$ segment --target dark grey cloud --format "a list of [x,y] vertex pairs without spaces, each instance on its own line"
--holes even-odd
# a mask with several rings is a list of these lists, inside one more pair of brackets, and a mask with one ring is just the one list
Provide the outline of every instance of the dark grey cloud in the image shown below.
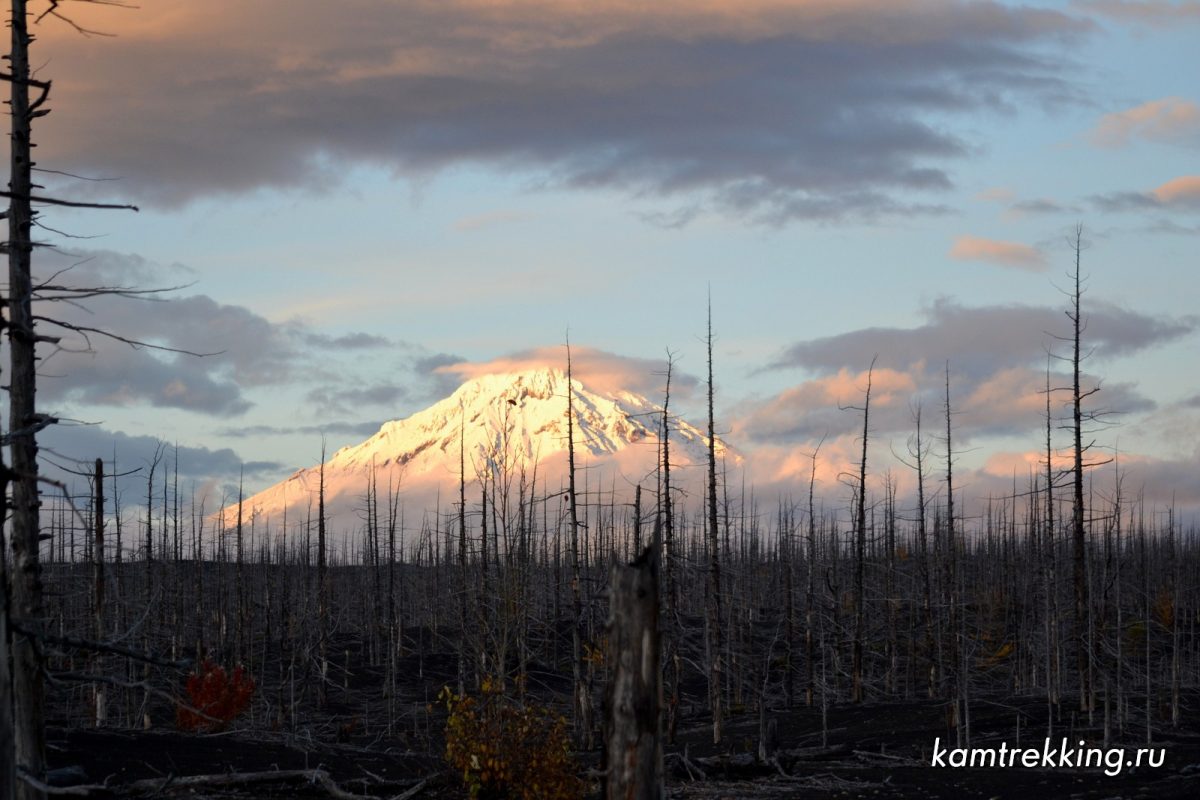
[[1182,175],[1166,182],[1151,190],[1139,192],[1123,191],[1093,196],[1089,198],[1094,207],[1103,212],[1111,212],[1169,210],[1200,211],[1200,175]]
[[454,354],[444,353],[437,353],[418,357],[413,362],[413,371],[418,375],[427,377],[436,374],[439,368],[461,363],[466,360],[462,357]]
[[371,334],[359,332],[336,336],[321,333],[311,332],[303,335],[303,340],[307,345],[333,350],[365,350],[385,348],[393,344],[388,338]]
[[1191,226],[1181,225],[1170,220],[1163,219],[1154,222],[1145,228],[1145,232],[1160,234],[1191,236],[1200,235],[1200,224]]
[[447,353],[437,353],[415,358],[411,366],[413,372],[421,380],[419,384],[427,387],[423,397],[428,400],[437,400],[451,395],[461,382],[460,377],[454,374],[445,372],[440,369],[446,367],[466,361],[463,357]]
[[336,421],[318,425],[276,426],[261,424],[220,428],[215,433],[220,436],[235,438],[255,436],[269,436],[302,435],[317,436],[325,434],[369,437],[377,432],[384,422],[340,422]]
[[[249,409],[248,389],[302,382],[329,381],[331,398],[346,377],[319,366],[331,352],[378,350],[392,346],[406,351],[410,346],[365,333],[325,334],[299,322],[275,323],[243,306],[222,303],[186,289],[134,298],[105,294],[78,302],[38,301],[34,312],[46,318],[40,325],[41,332],[63,336],[62,348],[45,347],[39,389],[48,404],[75,402],[90,406],[133,406],[141,404],[212,414],[237,415]],[[86,287],[148,288],[179,285],[183,268],[156,265],[134,256],[103,251],[71,256],[47,251],[35,265],[45,298],[64,295],[57,286]],[[393,391],[386,399],[378,388],[361,396],[379,403],[401,396]],[[112,333],[124,342],[100,334],[76,332],[80,326]]]
[[[144,502],[148,468],[159,448],[163,448],[162,461],[158,467],[155,492],[161,492],[161,478],[164,467],[174,473],[177,454],[180,494],[197,491],[196,502],[211,491],[230,493],[236,490],[236,483],[243,471],[248,483],[277,479],[286,466],[272,461],[253,460],[245,461],[231,448],[214,449],[182,445],[177,448],[173,443],[153,436],[133,435],[107,429],[101,426],[61,424],[49,427],[39,437],[41,468],[42,474],[61,481],[69,487],[80,487],[87,480],[75,472],[91,472],[96,458],[104,459],[107,474],[122,474],[118,481],[118,489],[126,506]],[[221,497],[208,498],[208,509],[215,510]],[[51,499],[57,494],[53,489],[44,492]],[[181,498],[186,507],[187,498]]]
[[215,375],[197,359],[187,356],[171,354],[163,356],[144,349],[100,340],[90,353],[73,353],[47,360],[40,371],[39,391],[46,401],[54,402],[65,399],[91,406],[124,406],[145,405],[214,414],[240,414],[252,407],[238,384]]
[[306,394],[309,401],[318,405],[326,412],[335,411],[357,410],[364,406],[396,406],[410,397],[406,387],[392,383],[383,382],[367,386],[322,386],[311,390]]
[[[924,362],[938,368],[949,360],[952,372],[977,378],[992,374],[1003,368],[1044,364],[1047,346],[1061,353],[1065,345],[1052,337],[1069,335],[1071,325],[1061,308],[1020,305],[968,307],[943,297],[924,310],[925,324],[912,328],[869,328],[793,344],[768,366],[773,369],[797,367],[823,374],[845,368],[862,370],[878,355],[878,365],[901,369]],[[1085,294],[1083,309],[1087,323],[1085,342],[1099,359],[1127,355],[1190,334],[1200,323],[1195,317],[1175,318],[1147,315],[1106,303],[1089,301]]]
[[1035,199],[1015,203],[1008,207],[1010,211],[1023,214],[1047,214],[1078,213],[1079,209],[1074,206],[1066,205],[1047,199]]
[[1164,204],[1152,194],[1140,192],[1126,191],[1121,191],[1090,196],[1088,200],[1096,210],[1107,213],[1115,213],[1131,211],[1138,211],[1157,210],[1163,208]]
[[[61,168],[123,176],[122,194],[169,206],[214,193],[297,186],[328,188],[346,163],[372,164],[414,177],[466,162],[530,172],[557,186],[613,188],[693,208],[698,205],[771,223],[807,218],[943,213],[936,196],[953,185],[952,167],[977,147],[952,127],[956,116],[986,109],[1006,114],[1029,102],[1049,107],[1081,99],[1069,80],[1063,45],[1091,29],[1088,21],[1059,12],[993,3],[857,4],[847,7],[747,3],[723,13],[682,3],[581,7],[529,2],[498,5],[464,2],[357,2],[352,11],[330,3],[264,0],[249,7],[223,0],[198,7],[166,2],[177,18],[174,26],[154,25],[156,8],[142,9],[153,37],[134,28],[113,44],[62,36],[40,43],[51,57],[61,101],[45,131],[43,156]],[[686,218],[666,211],[667,222]]]

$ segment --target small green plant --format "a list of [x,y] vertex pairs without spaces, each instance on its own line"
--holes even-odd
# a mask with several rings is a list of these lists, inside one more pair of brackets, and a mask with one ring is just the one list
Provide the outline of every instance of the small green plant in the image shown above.
[[446,762],[459,773],[472,800],[570,800],[581,797],[584,786],[577,775],[565,718],[547,708],[528,703],[519,703],[504,696],[497,682],[485,678],[479,697],[456,694],[447,686],[438,694],[449,712],[446,727]]
[[240,664],[231,674],[219,665],[207,660],[197,670],[189,675],[185,687],[189,706],[180,705],[177,709],[177,725],[181,730],[196,731],[203,730],[216,731],[224,729],[247,708],[255,690],[255,682]]

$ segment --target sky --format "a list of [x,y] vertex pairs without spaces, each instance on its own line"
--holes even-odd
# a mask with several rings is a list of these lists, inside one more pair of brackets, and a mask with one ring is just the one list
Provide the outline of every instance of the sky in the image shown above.
[[[136,348],[100,335],[46,354],[38,398],[66,421],[44,437],[48,455],[64,464],[115,452],[123,463],[143,464],[157,439],[178,444],[184,481],[226,490],[242,468],[250,490],[266,487],[330,449],[364,440],[386,420],[405,416],[448,394],[462,377],[515,361],[559,359],[565,339],[631,385],[656,391],[665,352],[673,353],[687,386],[701,385],[706,298],[712,296],[718,425],[765,485],[799,479],[822,436],[832,476],[853,458],[857,417],[839,408],[861,402],[868,365],[876,358],[872,447],[881,469],[904,451],[918,400],[929,415],[940,406],[947,361],[963,468],[979,493],[1026,478],[1042,436],[1047,350],[1064,357],[1074,228],[1083,225],[1086,380],[1107,423],[1095,430],[1096,453],[1116,454],[1152,504],[1200,505],[1200,340],[1195,271],[1200,219],[1200,1],[1120,0],[1026,3],[931,0],[662,0],[440,0],[425,2],[282,0],[156,0],[131,8],[69,3],[37,22],[32,62],[54,89],[34,135],[48,195],[137,204],[140,212],[44,209],[35,272],[50,285],[163,288],[152,295],[44,305],[45,315],[171,349]],[[699,391],[683,392],[681,410],[700,420]],[[1067,364],[1050,360],[1059,386]]]

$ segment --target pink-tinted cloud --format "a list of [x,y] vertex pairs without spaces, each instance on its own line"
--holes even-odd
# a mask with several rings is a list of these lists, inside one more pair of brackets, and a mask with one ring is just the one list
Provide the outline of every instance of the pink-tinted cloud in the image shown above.
[[[573,376],[591,390],[612,395],[625,391],[642,395],[657,403],[665,387],[666,360],[628,357],[585,346],[572,346],[571,351]],[[533,348],[482,362],[460,361],[436,365],[432,371],[438,375],[452,376],[459,382],[490,374],[513,373],[543,368],[566,369],[566,348],[562,346]],[[696,378],[675,367],[673,371],[671,389],[673,396],[686,396],[698,383]]]
[[1200,206],[1200,175],[1190,175],[1173,179],[1161,185],[1152,191],[1153,196],[1163,204],[1174,205]]
[[[980,469],[981,473],[1002,479],[1009,480],[1015,475],[1019,481],[1031,475],[1044,475],[1046,456],[1045,450],[1031,450],[1021,451],[1002,451],[991,454]],[[1073,453],[1067,451],[1051,449],[1051,466],[1056,473],[1071,468],[1074,462]]]
[[990,239],[968,235],[958,237],[950,249],[948,255],[957,260],[982,261],[1005,267],[1035,272],[1044,272],[1048,266],[1042,253],[1035,248],[1021,243]]
[[1185,175],[1170,180],[1149,191],[1125,191],[1093,196],[1090,201],[1100,210],[1106,212],[1149,211],[1169,209],[1188,210],[1200,209],[1200,175]]
[[[746,439],[763,444],[816,440],[826,434],[838,436],[861,430],[861,413],[847,408],[862,405],[867,385],[867,372],[843,369],[834,374],[813,379],[784,390],[767,401],[749,404],[741,410],[733,427],[731,441]],[[891,429],[909,417],[907,402],[918,390],[912,374],[885,367],[876,367],[871,378],[871,410],[875,428]]]
[[1135,139],[1200,144],[1200,105],[1180,97],[1168,97],[1147,102],[1129,109],[1111,113],[1104,116],[1090,134],[1090,141],[1097,147],[1112,148],[1125,146]]

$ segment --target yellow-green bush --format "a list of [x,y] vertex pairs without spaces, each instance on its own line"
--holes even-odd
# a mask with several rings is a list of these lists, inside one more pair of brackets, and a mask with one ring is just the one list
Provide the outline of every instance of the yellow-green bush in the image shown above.
[[544,707],[528,703],[519,703],[505,696],[496,682],[485,680],[479,697],[457,695],[447,686],[439,695],[449,712],[445,733],[447,763],[461,776],[471,798],[478,800],[571,800],[582,795],[583,785],[576,774],[566,719]]

